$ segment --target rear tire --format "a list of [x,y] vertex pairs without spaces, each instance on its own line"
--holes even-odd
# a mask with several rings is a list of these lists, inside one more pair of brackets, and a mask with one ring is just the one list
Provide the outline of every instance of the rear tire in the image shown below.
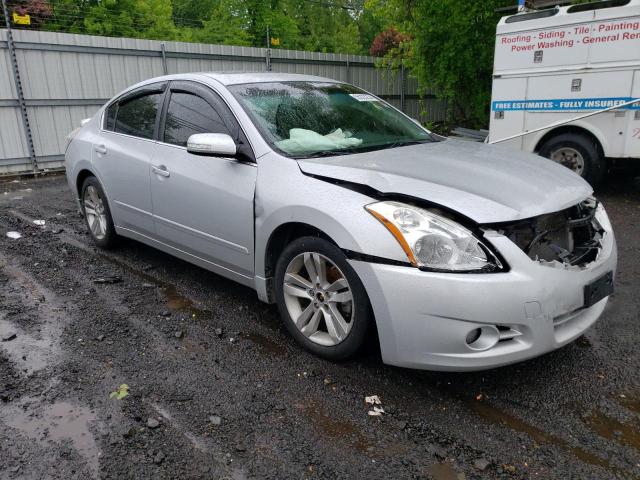
[[606,162],[600,150],[593,140],[585,135],[574,133],[563,133],[549,139],[543,144],[538,153],[542,156],[548,158],[569,168],[580,175],[594,187],[600,184],[606,171]]
[[275,285],[277,305],[286,326],[293,338],[307,350],[317,355],[330,360],[342,360],[355,356],[363,346],[373,322],[373,318],[368,296],[362,283],[342,251],[330,242],[318,237],[302,237],[293,241],[285,248],[277,262],[275,272]]
[[99,247],[105,249],[113,248],[116,244],[118,239],[114,226],[107,198],[97,178],[93,176],[88,176],[81,187],[80,200],[82,211],[88,231],[94,243]]

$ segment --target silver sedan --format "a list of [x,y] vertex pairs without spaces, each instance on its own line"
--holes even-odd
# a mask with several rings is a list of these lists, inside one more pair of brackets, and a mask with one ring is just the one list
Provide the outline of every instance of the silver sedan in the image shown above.
[[381,99],[351,85],[326,78],[288,74],[256,74],[186,74],[161,77],[138,83],[119,94],[69,137],[66,155],[67,178],[96,245],[112,248],[120,236],[132,238],[255,289],[261,301],[276,303],[289,332],[306,350],[336,361],[355,355],[368,338],[378,338],[384,363],[437,370],[474,370],[506,365],[548,352],[576,339],[600,317],[612,292],[617,250],[609,219],[587,183],[567,168],[541,157],[495,147],[443,138],[431,133]]

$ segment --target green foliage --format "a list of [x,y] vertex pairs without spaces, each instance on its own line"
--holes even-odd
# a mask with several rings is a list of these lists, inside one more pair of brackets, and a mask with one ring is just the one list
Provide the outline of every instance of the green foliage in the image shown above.
[[173,21],[176,26],[187,30],[191,27],[199,28],[202,27],[203,22],[210,19],[214,11],[220,2],[217,0],[173,0]]
[[[379,19],[364,9],[363,0],[50,0],[52,15],[43,20],[43,29],[58,31],[99,35],[187,41],[234,45],[265,47],[267,43],[267,27],[271,37],[280,39],[279,48],[332,52],[366,54],[371,40],[378,32]],[[29,0],[32,4],[46,2],[46,0]]]
[[494,0],[472,1],[450,0],[368,0],[367,5],[380,18],[385,18],[390,26],[394,26],[400,31],[409,35],[411,39],[407,48],[393,51],[388,55],[397,59],[400,54],[404,63],[417,78],[423,90],[432,90],[441,98],[447,100],[449,121],[457,122],[475,128],[487,125],[490,99],[496,26],[501,14],[495,12],[497,8],[512,5],[514,0]]
[[245,28],[247,20],[245,9],[238,9],[233,0],[219,0],[209,14],[209,19],[203,22],[203,29],[193,29],[191,39],[182,37],[183,40],[194,41],[204,43],[235,45],[252,45],[251,38]]
[[327,8],[327,2],[292,2],[294,17],[298,26],[298,37],[291,47],[296,49],[313,51],[351,53],[362,53],[367,46],[361,43],[357,22],[349,11],[341,8]]
[[152,39],[162,39],[171,40],[175,39],[177,31],[172,19],[172,8],[170,3],[165,0],[105,0],[89,8],[84,21],[87,33],[97,35],[136,37],[142,37]]

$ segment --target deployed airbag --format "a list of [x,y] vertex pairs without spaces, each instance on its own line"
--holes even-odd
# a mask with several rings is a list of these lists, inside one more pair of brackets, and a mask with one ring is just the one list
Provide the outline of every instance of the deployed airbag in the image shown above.
[[322,135],[314,131],[300,128],[294,128],[290,130],[289,139],[287,139],[275,142],[275,145],[282,150],[290,154],[297,154],[322,151],[330,150],[334,150],[356,146],[362,144],[362,139],[351,137],[340,128],[326,135]]

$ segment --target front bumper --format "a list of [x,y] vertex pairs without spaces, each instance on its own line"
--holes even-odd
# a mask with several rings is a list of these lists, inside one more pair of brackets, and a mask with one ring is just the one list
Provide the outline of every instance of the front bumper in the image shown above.
[[[506,273],[464,274],[425,272],[415,268],[363,262],[354,260],[350,261],[365,286],[376,318],[383,360],[387,364],[413,368],[459,371],[487,369],[514,363],[552,351],[576,339],[600,317],[608,300],[604,299],[588,308],[584,308],[584,286],[616,268],[617,252],[614,236],[608,221],[598,258],[584,268],[565,269],[561,266],[544,265],[531,259],[510,240],[497,233],[486,236],[501,253],[512,269]],[[466,340],[468,332],[484,326],[496,332],[496,326],[505,336],[491,348],[482,351],[471,349]]]

